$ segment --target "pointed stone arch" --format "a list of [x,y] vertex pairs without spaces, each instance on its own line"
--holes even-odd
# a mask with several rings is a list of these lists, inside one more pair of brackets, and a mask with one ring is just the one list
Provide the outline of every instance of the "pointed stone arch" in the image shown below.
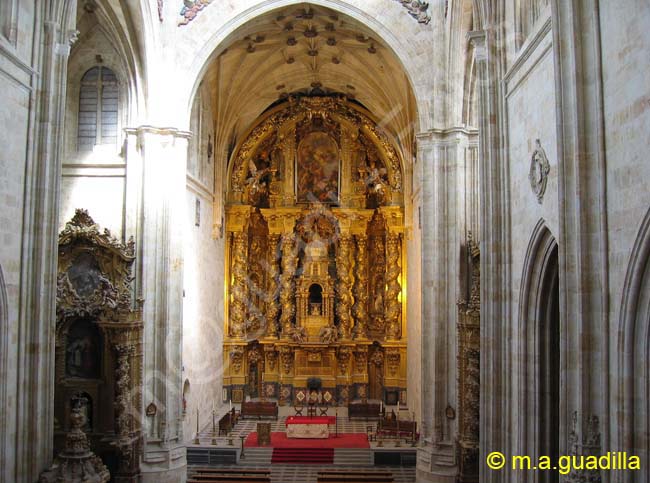
[[[639,456],[643,462],[650,459],[650,401],[647,394],[650,389],[650,307],[650,209],[643,220],[632,250],[623,288],[618,341],[618,379],[622,405],[619,428],[619,445],[631,454]],[[625,474],[623,481],[628,482],[645,481],[643,472],[630,471]]]
[[557,358],[557,348],[560,344],[558,243],[544,220],[540,219],[534,229],[527,248],[520,287],[519,322],[514,338],[515,342],[515,352],[518,356],[517,380],[515,384],[515,397],[520,408],[517,424],[517,439],[525,446],[520,450],[534,454],[546,454],[559,451],[559,412],[561,395],[560,370],[561,356]]

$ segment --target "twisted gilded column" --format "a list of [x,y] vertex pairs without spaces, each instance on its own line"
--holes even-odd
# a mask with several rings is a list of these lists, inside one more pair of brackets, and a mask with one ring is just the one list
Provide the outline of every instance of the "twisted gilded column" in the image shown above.
[[386,297],[386,334],[389,340],[396,340],[400,338],[401,327],[400,320],[401,309],[400,305],[399,296],[401,289],[399,278],[401,269],[400,264],[401,242],[399,233],[389,232],[387,235],[386,249],[387,257],[387,265],[386,282],[387,286]]
[[347,234],[341,234],[336,261],[338,280],[337,292],[338,300],[336,310],[339,322],[340,332],[343,339],[350,339],[352,334],[353,319],[352,316],[352,306],[354,301],[352,291],[353,286],[352,265],[352,255],[353,241],[351,235]]
[[233,274],[231,292],[232,296],[229,309],[230,319],[230,336],[234,338],[243,338],[245,334],[245,326],[247,295],[246,276],[247,278],[246,261],[246,234],[241,231],[233,233],[233,238],[232,251],[233,255],[232,274]]
[[280,289],[280,260],[277,253],[280,236],[279,234],[270,234],[268,239],[269,254],[268,293],[268,300],[266,312],[266,337],[275,337],[278,332],[278,319],[281,307],[279,299]]
[[287,338],[292,328],[292,324],[295,314],[295,288],[294,277],[297,265],[297,257],[295,251],[295,241],[293,233],[284,233],[281,238],[282,254],[282,259],[281,264],[282,268],[282,272],[280,276],[280,303],[281,307],[280,324],[283,338]]
[[356,321],[355,330],[355,338],[366,338],[368,331],[368,270],[367,247],[367,236],[363,234],[361,235],[356,235],[356,280],[354,296],[355,300],[354,310],[354,316]]

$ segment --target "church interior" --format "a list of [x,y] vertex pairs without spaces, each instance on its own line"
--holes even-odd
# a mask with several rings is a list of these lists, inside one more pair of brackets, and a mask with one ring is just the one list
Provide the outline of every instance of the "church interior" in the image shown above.
[[646,0],[96,0],[0,0],[0,137],[5,147],[0,166],[0,482],[248,483],[650,483],[650,163],[646,162],[650,135],[650,6]]

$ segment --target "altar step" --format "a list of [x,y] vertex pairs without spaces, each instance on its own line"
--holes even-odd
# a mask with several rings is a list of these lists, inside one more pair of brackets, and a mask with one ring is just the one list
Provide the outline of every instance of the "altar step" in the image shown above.
[[271,461],[273,452],[273,448],[245,448],[244,459],[240,459],[240,464],[246,465],[263,466],[267,466],[271,464]]
[[369,449],[336,448],[334,455],[334,465],[349,466],[373,466],[373,452]]
[[334,464],[334,448],[274,448],[271,461],[274,464]]

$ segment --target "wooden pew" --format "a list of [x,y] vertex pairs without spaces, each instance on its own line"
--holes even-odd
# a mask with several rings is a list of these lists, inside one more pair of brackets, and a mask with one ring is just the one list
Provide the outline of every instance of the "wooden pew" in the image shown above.
[[278,407],[276,402],[263,402],[243,402],[241,408],[241,418],[257,417],[259,420],[263,417],[271,417],[277,420],[278,418]]
[[384,418],[378,423],[377,436],[388,437],[404,438],[408,440],[414,441],[418,439],[417,428],[417,424],[415,421],[403,420],[399,420]]
[[348,406],[348,419],[356,418],[375,419],[380,417],[380,404],[372,403],[350,403]]

